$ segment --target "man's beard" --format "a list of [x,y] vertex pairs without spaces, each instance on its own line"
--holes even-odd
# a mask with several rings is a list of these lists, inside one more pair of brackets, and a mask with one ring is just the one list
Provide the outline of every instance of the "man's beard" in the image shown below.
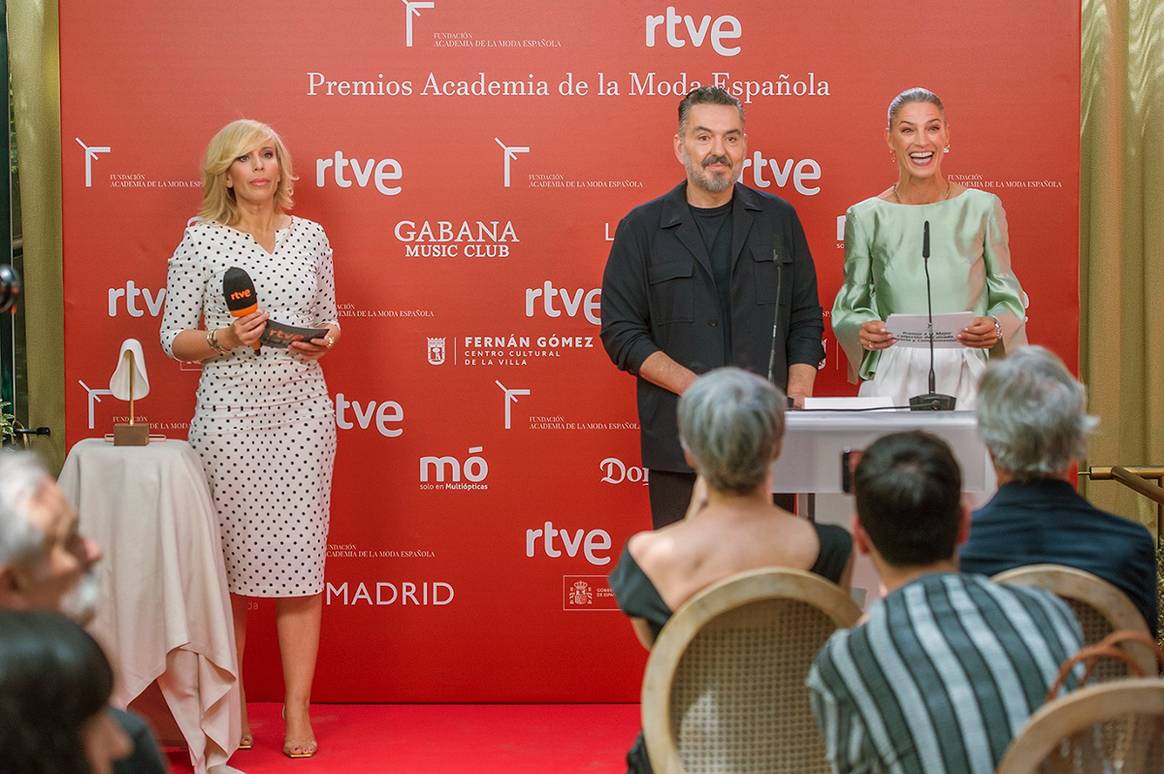
[[100,585],[95,572],[89,570],[82,575],[76,584],[61,600],[61,613],[75,622],[84,625],[90,622],[94,617],[99,596]]
[[[743,167],[732,167],[730,159],[726,156],[708,155],[701,162],[697,162],[684,150],[683,161],[689,180],[693,181],[698,187],[710,193],[721,193],[731,188],[738,179]],[[706,167],[718,161],[730,167],[727,175],[715,175],[705,172]]]

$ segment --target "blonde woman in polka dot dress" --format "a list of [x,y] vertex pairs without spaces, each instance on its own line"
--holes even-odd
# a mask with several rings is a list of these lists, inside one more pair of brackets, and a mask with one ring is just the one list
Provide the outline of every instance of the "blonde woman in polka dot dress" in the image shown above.
[[[189,439],[203,460],[217,511],[232,603],[240,669],[245,645],[248,597],[274,597],[285,688],[284,753],[291,757],[311,757],[317,748],[308,712],[320,630],[324,561],[335,445],[334,411],[319,362],[339,341],[331,249],[323,229],[315,222],[290,215],[293,177],[290,158],[279,136],[267,125],[243,119],[227,125],[210,141],[203,169],[204,200],[199,217],[192,220],[169,262],[165,313],[161,333],[163,349],[176,359],[203,363]],[[242,268],[254,279],[260,311],[232,319],[224,302],[223,275],[232,265]],[[296,326],[327,329],[327,335],[283,349],[257,345],[268,319]],[[252,746],[244,693],[241,750]]]

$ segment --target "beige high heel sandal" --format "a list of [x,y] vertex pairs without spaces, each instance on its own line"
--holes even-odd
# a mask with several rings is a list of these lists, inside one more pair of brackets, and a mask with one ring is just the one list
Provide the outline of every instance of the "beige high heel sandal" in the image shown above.
[[[292,742],[287,739],[285,734],[282,751],[285,756],[289,758],[296,759],[309,758],[314,756],[318,751],[318,742],[313,738],[309,740]],[[281,709],[281,717],[285,722],[285,704]]]

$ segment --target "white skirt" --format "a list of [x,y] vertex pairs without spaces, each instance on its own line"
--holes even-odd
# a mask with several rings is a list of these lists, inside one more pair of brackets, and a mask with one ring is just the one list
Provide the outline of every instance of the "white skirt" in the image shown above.
[[[910,397],[928,393],[928,376],[930,360],[928,348],[892,346],[882,352],[873,379],[862,382],[859,392],[860,397],[889,397],[895,406],[908,406]],[[936,392],[956,397],[956,410],[972,410],[976,408],[977,384],[980,376],[985,369],[986,363],[976,350],[968,348],[934,350],[934,365]]]

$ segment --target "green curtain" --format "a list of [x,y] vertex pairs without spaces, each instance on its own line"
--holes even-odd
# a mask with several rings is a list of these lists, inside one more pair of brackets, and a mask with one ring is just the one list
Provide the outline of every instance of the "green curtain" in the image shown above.
[[22,298],[25,316],[29,403],[28,426],[50,426],[51,438],[39,438],[33,446],[44,455],[52,468],[59,471],[65,455],[63,332],[63,296],[61,242],[61,172],[58,19],[57,0],[23,0],[8,4],[9,55],[22,206],[25,293]]
[[[0,314],[0,410],[20,416],[15,385],[15,340],[14,332],[16,315]],[[10,186],[0,185],[0,244],[4,252],[0,254],[0,266],[11,263],[19,271],[14,257],[13,242],[14,234],[11,219],[13,203],[10,199]],[[9,83],[8,64],[8,39],[6,2],[0,0],[0,13],[4,14],[0,22],[0,31],[2,35],[0,42],[0,70],[3,74],[0,83]],[[10,143],[6,141],[0,144],[0,166],[11,179]],[[9,428],[0,420],[0,441],[7,440],[3,433]],[[5,112],[7,126],[11,121],[10,102]]]
[[[1081,60],[1081,377],[1089,387],[1090,411],[1102,421],[1089,446],[1089,465],[1164,465],[1164,264],[1164,0],[1083,0]],[[1087,482],[1084,493],[1098,506],[1155,527],[1154,504],[1115,482]]]

